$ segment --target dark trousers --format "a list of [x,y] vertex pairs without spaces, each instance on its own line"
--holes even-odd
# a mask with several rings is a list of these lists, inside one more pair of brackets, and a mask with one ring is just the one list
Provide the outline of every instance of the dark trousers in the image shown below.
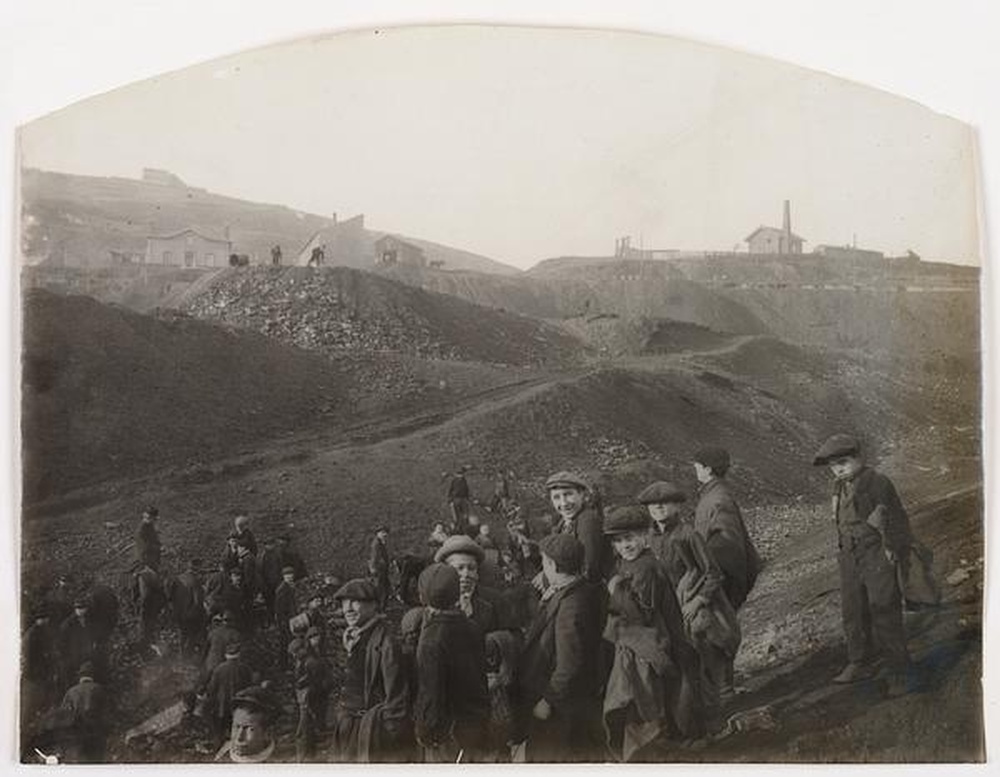
[[894,566],[887,558],[880,543],[862,539],[856,543],[846,537],[841,539],[841,548],[838,558],[841,582],[842,616],[849,661],[859,663],[875,658],[883,658],[892,666],[905,666],[908,662],[901,599]]
[[452,532],[455,534],[467,534],[469,527],[468,523],[469,507],[469,498],[458,497],[450,501],[449,505],[452,517]]

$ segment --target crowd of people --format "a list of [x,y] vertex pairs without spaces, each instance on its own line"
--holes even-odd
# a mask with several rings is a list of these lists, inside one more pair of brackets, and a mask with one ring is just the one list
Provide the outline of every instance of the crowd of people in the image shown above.
[[[239,762],[267,761],[274,753],[273,721],[281,714],[280,689],[289,688],[299,714],[294,737],[296,760],[344,762],[653,761],[670,749],[702,745],[722,727],[737,695],[733,666],[742,639],[738,613],[755,584],[762,563],[726,479],[731,457],[723,448],[704,448],[691,457],[699,485],[692,516],[684,509],[689,497],[672,482],[652,482],[629,503],[606,510],[589,480],[575,472],[555,472],[544,484],[553,515],[534,525],[525,518],[514,490],[514,473],[498,472],[487,512],[503,521],[502,541],[475,511],[464,468],[446,476],[449,519],[434,526],[423,553],[392,555],[387,526],[376,527],[367,561],[367,575],[305,592],[306,565],[285,534],[258,545],[247,516],[238,516],[215,571],[203,582],[197,560],[175,576],[162,575],[156,508],[145,510],[136,537],[136,563],[131,592],[140,624],[139,651],[156,651],[160,618],[169,613],[179,635],[180,654],[200,667],[189,713],[206,724],[218,754]],[[915,598],[906,581],[919,564],[907,515],[890,480],[865,465],[856,439],[836,434],[818,452],[813,463],[830,467],[835,481],[834,516],[836,520],[848,662],[833,682],[857,682],[878,675],[891,693],[904,692],[909,663],[902,617],[904,598]],[[118,619],[116,594],[104,585],[70,601],[66,580],[59,580],[24,638],[24,683],[30,708],[40,710],[58,700],[63,730],[73,733],[75,760],[100,761],[104,757],[111,699],[107,690],[109,638]],[[261,644],[272,647],[276,661],[261,659]]]

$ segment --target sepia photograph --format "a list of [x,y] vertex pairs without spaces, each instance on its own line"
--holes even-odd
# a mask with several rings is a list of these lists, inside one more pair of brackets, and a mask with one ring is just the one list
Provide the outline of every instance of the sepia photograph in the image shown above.
[[808,68],[692,39],[624,30],[469,23],[371,27],[288,38],[162,73],[65,106],[18,127],[14,175],[19,447],[16,611],[20,645],[16,755],[21,764],[520,764],[610,763],[978,764],[985,761],[983,616],[985,595],[983,211],[976,129],[912,100]]

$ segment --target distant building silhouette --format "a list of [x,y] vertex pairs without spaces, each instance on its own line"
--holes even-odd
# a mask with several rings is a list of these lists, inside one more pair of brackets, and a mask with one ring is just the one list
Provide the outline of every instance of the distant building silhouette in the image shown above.
[[793,233],[791,228],[790,203],[787,199],[784,204],[783,227],[780,229],[768,226],[761,225],[745,239],[751,254],[801,254],[804,242],[803,238]]

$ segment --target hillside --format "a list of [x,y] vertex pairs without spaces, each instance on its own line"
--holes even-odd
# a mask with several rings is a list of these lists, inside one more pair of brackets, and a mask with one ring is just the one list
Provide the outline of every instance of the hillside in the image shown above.
[[841,348],[856,348],[913,357],[975,359],[979,346],[979,268],[892,260],[881,263],[837,262],[805,256],[644,261],[607,259],[547,260],[521,276],[502,278],[469,273],[448,273],[400,267],[386,272],[400,280],[422,288],[458,296],[480,304],[558,321],[600,350],[608,346],[614,352],[642,352],[646,335],[666,320],[702,326],[719,332],[772,335],[792,342]]
[[380,272],[401,281],[429,290],[464,298],[482,305],[546,319],[568,319],[580,316],[615,315],[625,319],[662,318],[696,324],[725,332],[746,333],[761,333],[767,330],[754,315],[740,304],[700,284],[659,272],[635,273],[633,268],[607,265],[592,273],[574,273],[564,277],[539,277],[527,274],[511,277],[500,277],[469,273],[452,273],[414,268],[396,268]]
[[[423,551],[428,530],[446,515],[444,473],[465,464],[474,496],[487,502],[496,470],[513,471],[516,497],[535,526],[550,509],[543,482],[557,468],[580,468],[599,485],[608,506],[625,502],[651,480],[669,477],[694,494],[693,449],[711,442],[732,450],[731,483],[765,566],[740,617],[745,639],[737,659],[740,710],[769,705],[777,730],[742,732],[698,751],[670,751],[664,758],[776,761],[970,758],[981,752],[979,711],[982,512],[977,503],[981,461],[978,374],[903,367],[877,356],[789,344],[759,335],[732,336],[695,326],[672,324],[645,334],[657,353],[558,372],[500,369],[359,350],[310,353],[250,333],[176,315],[144,316],[87,299],[33,291],[26,300],[24,418],[26,507],[23,514],[22,589],[29,598],[67,570],[75,583],[96,575],[126,596],[137,512],[144,503],[160,507],[165,573],[174,574],[191,558],[213,559],[239,511],[250,515],[258,538],[289,532],[311,571],[303,590],[319,591],[329,580],[366,574],[365,561],[375,525],[389,525],[392,554]],[[817,442],[836,428],[858,432],[870,457],[899,484],[919,535],[933,550],[939,580],[961,565],[970,579],[946,590],[947,603],[910,642],[917,668],[935,681],[922,692],[887,701],[875,689],[829,685],[843,658],[837,610],[836,544],[828,514],[829,474],[810,464]],[[229,289],[219,313],[249,322],[259,309],[270,310],[281,328],[323,301],[357,344],[395,330],[360,329],[337,311],[350,298],[375,322],[433,303],[437,308],[478,312],[479,320],[462,324],[516,338],[507,323],[471,306],[350,270],[224,271],[213,288]],[[177,657],[174,631],[164,629],[162,656],[141,661],[126,646],[138,636],[138,618],[126,607],[119,631],[111,684],[117,693],[110,742],[115,761],[208,761],[198,727],[185,722],[165,736],[125,744],[124,731],[177,701],[198,670]],[[283,674],[268,670],[274,646],[266,639],[252,645],[286,705],[279,720],[280,760],[294,759],[295,695]],[[503,536],[503,522],[477,505],[476,510]],[[395,400],[384,394],[386,378],[401,390]],[[343,665],[341,642],[333,639],[335,665]],[[239,288],[258,288],[244,299],[235,294]],[[401,609],[392,601],[389,614],[394,623]],[[323,614],[336,624],[332,601]]]
[[[235,252],[249,254],[261,263],[270,263],[270,249],[276,243],[282,246],[285,264],[292,264],[313,236],[342,228],[334,219],[271,204],[253,202],[216,194],[175,181],[170,185],[133,179],[71,175],[26,168],[21,174],[22,222],[23,228],[22,253],[29,264],[44,263],[73,267],[101,267],[109,264],[112,250],[132,254],[143,254],[147,236],[171,234],[190,227],[212,237],[222,238],[227,228]],[[500,273],[517,273],[516,269],[492,259],[438,243],[400,235],[405,239],[423,247],[429,259],[444,261],[448,268]],[[374,241],[385,233],[361,228],[351,243],[351,251],[330,258],[339,264],[370,269],[374,263]]]
[[297,346],[332,353],[344,350],[405,353],[417,356],[523,366],[574,362],[583,355],[582,343],[560,329],[520,315],[479,306],[453,296],[429,292],[362,271],[340,267],[326,268],[254,268],[224,271],[204,292],[186,298],[181,308],[197,317],[247,328]]
[[253,333],[229,329],[168,312],[158,319],[105,305],[83,296],[59,296],[37,289],[26,294],[24,305],[22,428],[24,443],[24,499],[29,503],[85,485],[144,474],[168,466],[200,466],[219,457],[252,450],[263,441],[297,431],[337,430],[368,420],[451,407],[462,399],[524,378],[517,372],[439,361],[431,363],[408,357],[364,354],[345,355],[333,361],[321,355],[293,348]]

